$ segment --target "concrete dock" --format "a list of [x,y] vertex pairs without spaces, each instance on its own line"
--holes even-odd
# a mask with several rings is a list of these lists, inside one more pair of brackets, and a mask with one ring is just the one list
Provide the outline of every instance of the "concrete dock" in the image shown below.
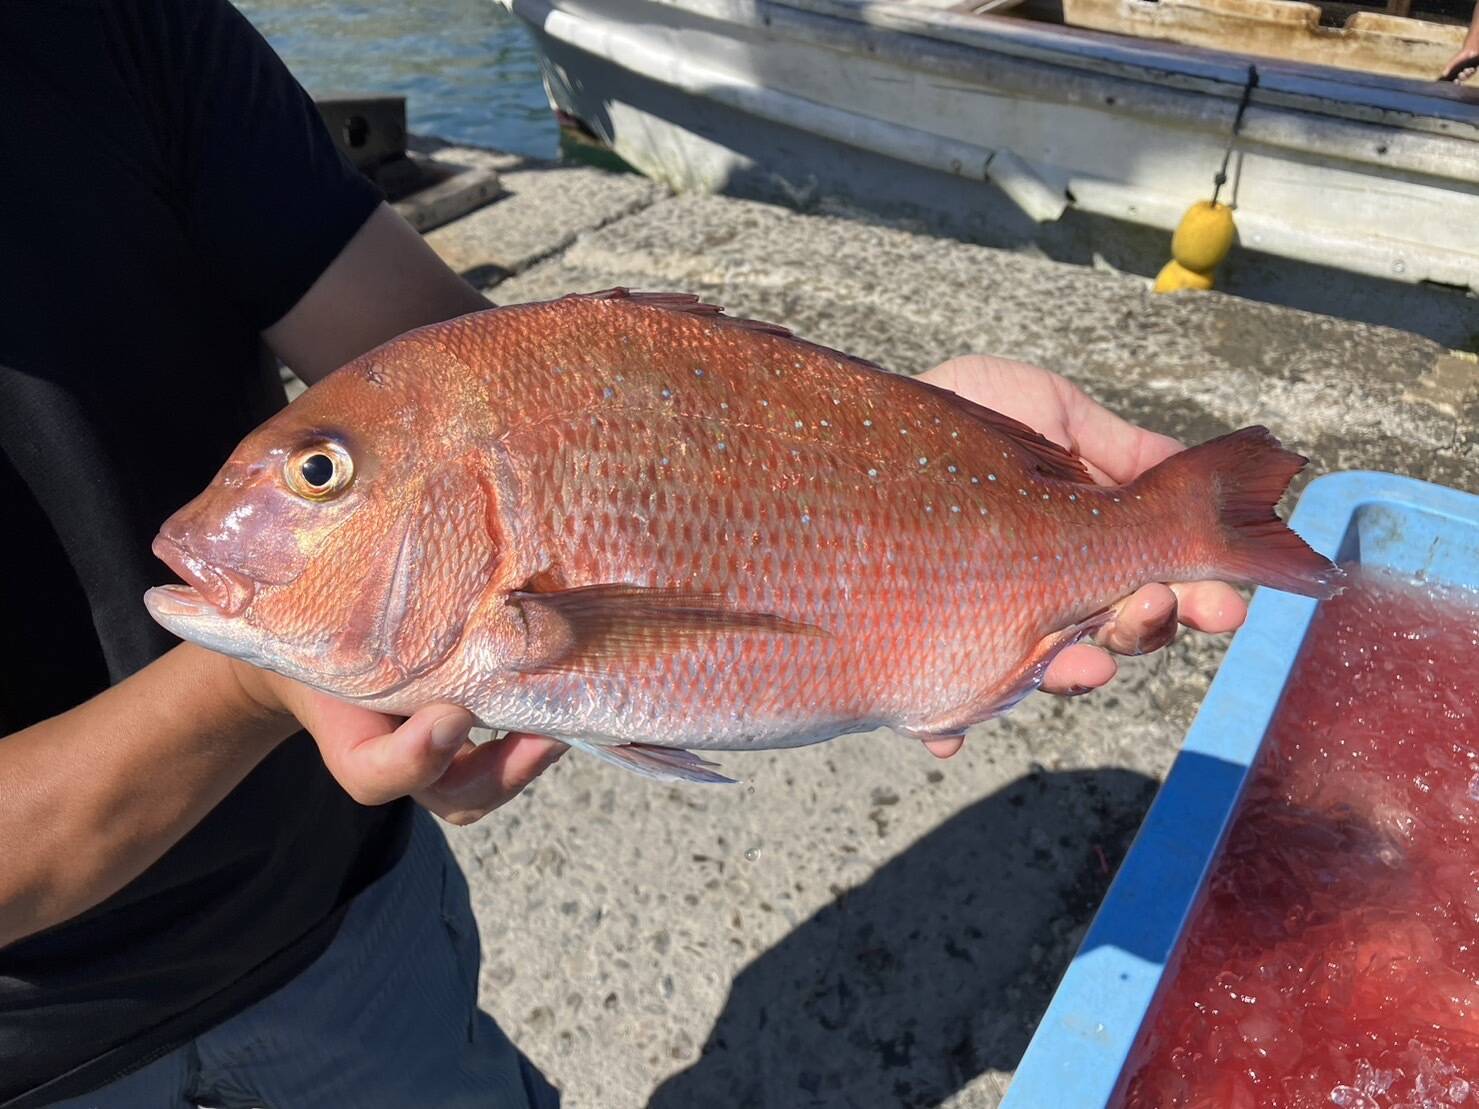
[[[1006,719],[973,729],[960,755],[944,763],[888,732],[792,751],[720,756],[739,787],[657,785],[573,752],[514,804],[450,836],[468,874],[483,934],[483,1004],[578,1108],[994,1106],[1176,750],[1226,646],[1226,638],[1187,634],[1152,658],[1123,660],[1119,679],[1095,695],[1071,700],[1034,695]],[[1471,490],[1479,487],[1479,364],[1413,335],[1203,292],[1156,298],[1143,280],[920,235],[894,228],[716,197],[672,197],[643,179],[444,146],[436,157],[497,167],[510,195],[426,236],[441,254],[504,304],[614,286],[685,291],[896,369],[915,373],[960,352],[998,353],[1056,369],[1132,420],[1191,442],[1258,422],[1313,459],[1309,472],[1375,467]]]

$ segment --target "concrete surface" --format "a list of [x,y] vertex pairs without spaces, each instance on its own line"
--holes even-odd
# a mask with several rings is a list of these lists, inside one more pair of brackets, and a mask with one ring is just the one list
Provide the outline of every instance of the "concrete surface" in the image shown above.
[[[960,755],[944,764],[890,733],[853,736],[804,750],[722,756],[741,787],[662,786],[572,754],[507,809],[449,836],[469,875],[483,936],[482,1002],[576,1107],[994,1106],[1190,721],[1226,645],[1222,639],[1188,634],[1156,657],[1126,661],[1112,687],[1081,700],[1033,696],[1007,719],[974,729]],[[686,290],[900,370],[917,371],[960,351],[1000,352],[1058,369],[1134,420],[1191,440],[1261,421],[1314,459],[1312,471],[1375,466],[1471,489],[1479,487],[1479,366],[1416,336],[1206,293],[1152,298],[1145,282],[882,227],[713,197],[669,198],[639,181],[570,168],[513,169],[498,165],[514,195],[431,236],[459,268],[501,279],[489,294],[505,303],[615,285]]]
[[[650,205],[663,194],[658,186],[636,175],[615,175],[592,168],[573,166],[552,167],[515,165],[501,170],[501,182],[507,197],[429,232],[425,238],[451,266],[476,284],[488,285],[568,246],[577,235]],[[483,169],[487,162],[468,149],[448,147],[438,153],[438,157]]]

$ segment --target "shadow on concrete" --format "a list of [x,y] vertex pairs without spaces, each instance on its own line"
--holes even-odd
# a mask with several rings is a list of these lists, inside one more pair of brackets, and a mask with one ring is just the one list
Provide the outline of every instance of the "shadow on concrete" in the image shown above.
[[[865,883],[844,893],[741,971],[696,1063],[663,1084],[649,1102],[651,1109],[832,1106],[933,1106],[987,1070],[1013,1070],[1156,790],[1153,779],[1121,768],[1031,774],[961,811],[883,866]],[[884,833],[892,794],[875,795],[874,821]]]

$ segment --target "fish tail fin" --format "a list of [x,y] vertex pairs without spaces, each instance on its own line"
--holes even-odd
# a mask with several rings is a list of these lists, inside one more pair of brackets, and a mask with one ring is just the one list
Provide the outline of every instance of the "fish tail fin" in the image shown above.
[[1203,535],[1203,558],[1198,559],[1209,576],[1244,584],[1262,585],[1317,598],[1328,597],[1339,591],[1345,575],[1333,562],[1313,550],[1278,517],[1274,509],[1292,480],[1309,460],[1283,447],[1277,438],[1262,426],[1251,426],[1211,440],[1170,457],[1138,479],[1136,486],[1175,487],[1188,505],[1189,519],[1204,519],[1211,508],[1210,535]]

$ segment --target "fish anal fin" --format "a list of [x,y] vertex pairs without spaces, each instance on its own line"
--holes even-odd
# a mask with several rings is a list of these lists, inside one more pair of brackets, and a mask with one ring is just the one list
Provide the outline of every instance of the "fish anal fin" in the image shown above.
[[612,745],[576,740],[570,744],[606,761],[656,781],[713,784],[736,784],[734,780],[717,772],[717,764],[701,758],[688,750],[636,743]]
[[960,739],[964,737],[966,730],[957,728],[945,731],[924,731],[913,728],[898,726],[894,730],[907,737],[924,741],[930,741]]
[[993,688],[969,703],[927,720],[911,722],[895,729],[915,738],[941,738],[961,735],[970,726],[1004,714],[1039,687],[1048,668],[1061,652],[1110,621],[1113,615],[1111,609],[1105,609],[1083,620],[1046,636],[1037,643],[1021,664]]
[[735,609],[717,594],[643,587],[617,583],[585,586],[545,593],[523,592],[512,594],[510,602],[522,611],[534,647],[522,672],[623,672],[636,663],[645,662],[731,636],[752,634],[826,636],[820,628],[767,613]]

